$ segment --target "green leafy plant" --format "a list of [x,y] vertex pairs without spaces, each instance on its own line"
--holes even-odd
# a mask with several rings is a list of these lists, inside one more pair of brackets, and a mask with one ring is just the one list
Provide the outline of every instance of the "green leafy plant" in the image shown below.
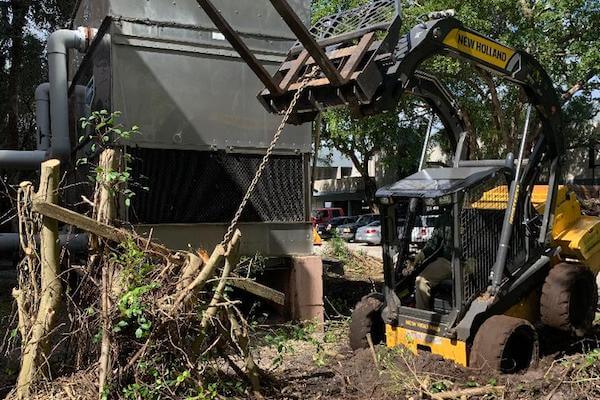
[[125,287],[127,288],[118,301],[118,308],[122,317],[113,328],[113,332],[118,333],[131,326],[137,339],[147,337],[152,327],[152,322],[145,314],[144,296],[158,288],[159,284],[155,282],[148,282],[148,276],[156,267],[148,262],[145,254],[134,241],[130,239],[124,242],[119,245],[119,251],[111,255],[112,262],[118,264],[122,267],[121,272],[121,278]]
[[[80,145],[89,144],[92,155],[107,148],[112,148],[123,146],[124,142],[141,133],[136,125],[128,129],[118,122],[121,115],[120,111],[110,112],[106,110],[92,112],[90,116],[86,117],[80,119],[81,126],[86,132],[91,131],[91,133],[82,135],[79,139]],[[135,192],[129,188],[133,185],[132,178],[132,171],[130,166],[132,159],[131,155],[123,151],[124,165],[120,170],[107,169],[97,165],[92,169],[94,173],[89,176],[90,181],[100,184],[107,188],[113,197],[118,194],[123,196],[125,204],[128,208],[131,204],[131,199],[135,196]],[[86,156],[77,160],[77,166],[89,164],[89,160]],[[148,190],[148,187],[142,187],[143,190]]]

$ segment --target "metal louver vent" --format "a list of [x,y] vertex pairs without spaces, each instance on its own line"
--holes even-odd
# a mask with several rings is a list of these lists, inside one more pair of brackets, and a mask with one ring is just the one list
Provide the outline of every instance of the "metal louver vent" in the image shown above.
[[[238,154],[135,148],[129,150],[134,158],[133,171],[137,181],[150,188],[150,191],[137,190],[133,202],[130,218],[133,223],[151,224],[182,223],[225,223],[230,221],[241,201],[262,159],[262,155]],[[241,218],[241,222],[302,222],[306,220],[302,156],[273,156],[257,188]]]

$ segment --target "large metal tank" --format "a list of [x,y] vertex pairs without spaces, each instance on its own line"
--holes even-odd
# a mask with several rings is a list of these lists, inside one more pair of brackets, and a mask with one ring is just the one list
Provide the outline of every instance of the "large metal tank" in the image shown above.
[[[153,236],[173,248],[185,248],[189,245],[209,248],[219,241],[226,225],[232,218],[281,119],[266,113],[256,98],[262,84],[215,27],[194,0],[80,0],[74,13],[73,27],[85,26],[99,29],[91,49],[84,58],[73,55],[70,60],[72,87],[86,86],[85,111],[105,109],[122,111],[124,126],[139,125],[142,134],[131,141],[129,151],[134,157],[134,174],[150,191],[138,190],[129,213],[129,221],[143,231],[153,230]],[[311,149],[310,126],[288,127],[242,219],[245,253],[259,252],[267,256],[311,253],[312,248],[309,215],[308,162]],[[215,4],[267,68],[276,69],[295,39],[268,0],[215,0]],[[292,0],[291,4],[308,25],[310,17],[310,0]],[[72,139],[75,146],[80,132],[75,120],[81,115],[72,115]]]

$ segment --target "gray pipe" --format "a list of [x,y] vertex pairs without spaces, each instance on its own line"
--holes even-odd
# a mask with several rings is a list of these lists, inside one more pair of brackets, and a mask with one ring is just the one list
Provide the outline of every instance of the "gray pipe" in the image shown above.
[[36,108],[37,144],[37,150],[47,151],[50,147],[50,107],[49,103],[50,89],[50,83],[42,83],[36,88],[35,95]]
[[49,71],[50,93],[51,137],[51,143],[50,156],[64,161],[69,161],[71,157],[71,143],[69,131],[69,123],[67,65],[67,58],[69,49],[75,49],[81,52],[85,52],[88,46],[89,36],[85,34],[84,30],[58,30],[51,34],[47,46]]
[[[88,248],[88,234],[61,234],[59,237],[59,243],[61,247],[65,247],[71,251],[78,254],[82,254],[86,252]],[[19,233],[0,233],[0,252],[16,252],[20,249]]]
[[39,168],[41,163],[47,159],[48,159],[48,155],[46,151],[30,151],[8,150],[0,150],[0,169],[27,170],[34,170]]
[[[71,145],[69,129],[68,86],[67,76],[68,72],[67,65],[67,57],[69,49],[75,49],[81,52],[85,52],[96,31],[91,29],[81,28],[77,30],[58,30],[50,35],[47,46],[49,73],[50,127],[50,148],[45,150],[41,148],[36,151],[0,150],[0,168],[8,169],[29,170],[38,169],[41,162],[49,158],[57,158],[68,163],[71,157]],[[39,123],[43,130],[43,115]],[[39,96],[43,96],[40,89]],[[36,102],[38,94],[36,90]]]

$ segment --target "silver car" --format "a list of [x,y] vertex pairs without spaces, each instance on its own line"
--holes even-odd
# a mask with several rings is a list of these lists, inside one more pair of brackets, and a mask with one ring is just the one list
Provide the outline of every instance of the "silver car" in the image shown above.
[[355,237],[355,242],[365,243],[370,244],[377,245],[381,244],[381,222],[378,220],[357,229]]

